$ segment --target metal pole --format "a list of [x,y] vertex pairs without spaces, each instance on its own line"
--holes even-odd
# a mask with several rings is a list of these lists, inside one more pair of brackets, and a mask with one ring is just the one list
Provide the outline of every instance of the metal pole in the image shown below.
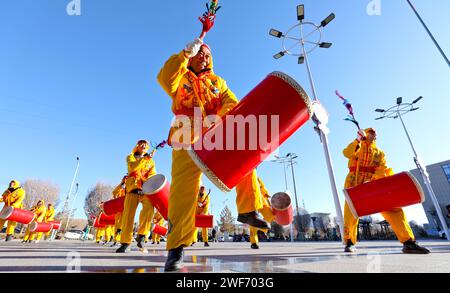
[[419,161],[418,156],[411,139],[404,122],[398,106],[397,110],[397,114],[401,122],[405,132],[409,141],[414,154],[414,160],[419,171],[423,179],[437,213],[443,229],[448,241],[450,241],[450,233],[446,221],[444,217],[438,201],[432,187],[428,172],[426,170],[426,166],[422,166],[421,162]]
[[[75,182],[76,177],[78,172],[79,166],[79,157],[77,157],[77,164],[76,168],[70,188],[67,198],[66,202],[68,205],[68,201],[72,192],[73,186]],[[67,229],[70,217],[70,209],[68,209],[69,211],[69,213],[66,224],[64,231],[67,231]]]
[[293,164],[293,159],[291,154],[290,158],[290,162],[292,175],[294,190],[295,199],[296,203],[297,215],[297,220],[300,220],[300,218],[298,202],[296,188],[295,178]]
[[283,165],[284,176],[285,182],[285,189],[287,192],[288,188],[287,178],[286,171],[285,160],[282,161]]
[[[331,158],[328,147],[328,139],[326,134],[322,130],[318,121],[313,121],[316,123],[319,133],[323,147],[324,153],[326,160],[329,177],[330,182],[333,195],[336,212],[337,217],[341,235],[341,239],[344,244],[344,223],[343,216],[338,193],[336,185],[334,172],[332,164]],[[315,87],[310,68],[307,53],[304,46],[303,33],[302,25],[300,25],[300,28],[302,39],[301,45],[303,54],[305,59],[308,75],[313,95],[314,100],[317,101],[317,97]]]
[[431,32],[428,28],[425,23],[422,19],[418,12],[410,1],[411,0],[406,0],[410,6],[421,23],[427,32],[430,37],[441,54],[445,60],[448,66],[450,67],[450,62],[446,55],[445,54]]

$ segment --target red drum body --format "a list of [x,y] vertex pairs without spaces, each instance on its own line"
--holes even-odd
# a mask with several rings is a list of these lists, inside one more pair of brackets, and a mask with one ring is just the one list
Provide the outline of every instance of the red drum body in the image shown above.
[[164,227],[157,225],[155,225],[152,232],[159,235],[164,236],[167,234],[168,229]]
[[424,193],[420,185],[413,175],[408,172],[402,172],[402,173],[365,183],[355,187],[343,190],[349,207],[352,213],[355,217],[359,217],[381,212],[388,211],[394,208],[399,208],[424,202],[425,198]]
[[148,179],[143,185],[142,189],[144,194],[148,197],[152,204],[159,212],[165,220],[168,220],[168,201],[170,193],[170,186],[169,182],[165,176],[161,174],[156,174]]
[[[222,191],[228,192],[240,182],[242,178],[251,172],[287,139],[310,119],[312,112],[311,102],[303,88],[292,78],[282,72],[274,72],[269,75],[240,101],[231,111],[212,127],[203,133],[202,139],[194,143],[188,151],[189,155],[206,176]],[[219,139],[223,140],[220,147],[211,147],[211,142]]]
[[196,227],[201,228],[212,228],[213,226],[213,215],[196,215],[195,224]]
[[95,228],[104,228],[105,226],[104,224],[100,224],[99,221],[99,217],[96,217],[94,221],[94,224],[93,224]]
[[47,223],[51,223],[53,225],[52,228],[54,230],[59,230],[60,226],[61,226],[61,222],[57,221],[50,221]]
[[293,219],[293,214],[292,203],[290,195],[286,192],[279,192],[274,194],[271,198],[271,204],[273,213],[275,217],[274,221],[281,225],[288,225],[292,223]]
[[124,208],[125,196],[121,197],[104,202],[102,207],[104,214],[109,215],[114,215],[122,212]]
[[35,233],[39,232],[43,232],[46,233],[52,230],[53,225],[52,224],[52,223],[39,222],[33,221],[29,226],[30,233],[31,232],[35,232]]
[[35,216],[33,212],[26,210],[16,208],[9,206],[5,207],[4,207],[0,213],[0,218],[3,219],[24,224],[30,224],[33,220]]
[[114,225],[115,223],[115,216],[113,215],[107,215],[101,212],[98,218],[98,224],[101,225],[106,225],[104,226],[110,225]]

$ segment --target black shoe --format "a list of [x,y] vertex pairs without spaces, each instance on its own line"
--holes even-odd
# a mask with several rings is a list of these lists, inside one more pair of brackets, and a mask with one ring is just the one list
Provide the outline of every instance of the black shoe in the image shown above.
[[351,242],[353,241],[348,240],[345,248],[344,251],[345,252],[351,253],[356,252],[356,249],[353,243]]
[[181,245],[180,247],[173,249],[169,250],[168,257],[166,261],[164,271],[167,272],[176,271],[180,270],[183,266],[183,259],[184,253],[183,248]]
[[429,254],[430,252],[431,251],[426,248],[421,246],[419,246],[417,242],[412,240],[409,240],[404,243],[403,244],[403,250],[402,248],[403,253],[408,254]]
[[259,247],[256,243],[252,243],[251,246],[252,249],[259,249]]
[[5,239],[6,242],[11,241],[13,240],[13,236],[11,235],[7,235]]
[[136,240],[137,244],[138,247],[142,249],[143,249],[143,245],[142,243],[144,239],[145,236],[143,235],[138,235],[135,240]]
[[209,247],[210,246],[208,242],[204,242],[204,246],[207,247]]
[[161,243],[159,242],[155,243],[158,245]]
[[115,242],[109,247],[113,247],[116,246],[117,242]]
[[195,242],[194,242],[190,245],[193,246],[195,245]]
[[238,221],[242,223],[247,224],[253,227],[263,229],[270,229],[270,224],[265,221],[254,211],[252,212],[241,214],[239,214],[237,220]]
[[154,242],[151,243],[152,245],[156,243]]
[[123,243],[122,243],[120,247],[116,250],[116,253],[123,253],[127,252],[127,250],[130,245],[131,244]]

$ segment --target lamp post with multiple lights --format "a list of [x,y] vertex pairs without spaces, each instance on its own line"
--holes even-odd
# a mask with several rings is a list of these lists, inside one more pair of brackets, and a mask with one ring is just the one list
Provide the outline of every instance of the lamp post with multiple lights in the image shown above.
[[384,114],[376,119],[377,120],[388,118],[395,119],[399,118],[407,137],[414,154],[414,161],[422,177],[429,194],[437,213],[445,233],[448,241],[450,241],[449,232],[447,224],[440,207],[430,181],[429,175],[426,169],[426,166],[423,162],[419,157],[414,146],[408,131],[403,120],[402,116],[410,112],[415,111],[419,109],[419,107],[414,107],[415,104],[423,98],[421,97],[417,98],[417,99],[410,103],[403,103],[403,100],[400,96],[397,100],[396,105],[386,110],[384,109],[376,109],[375,111]]
[[[308,58],[308,54],[318,48],[330,48],[333,44],[326,42],[322,42],[322,28],[326,27],[335,17],[333,12],[319,24],[304,21],[305,17],[305,10],[304,5],[297,5],[297,17],[298,23],[291,27],[285,34],[278,30],[274,29],[270,29],[269,34],[274,37],[282,39],[282,46],[283,50],[273,56],[276,60],[286,55],[289,55],[298,57],[298,64],[306,63],[307,72],[313,96],[313,102],[312,104],[314,112],[312,119],[316,125],[315,129],[319,134],[325,156],[336,212],[342,241],[344,239],[343,216],[338,194],[332,162],[328,146],[328,136],[329,130],[326,125],[328,122],[328,113],[318,100],[315,86]],[[294,37],[290,35],[297,28],[300,33],[300,37]],[[305,33],[305,27],[312,28],[311,32]],[[300,52],[291,51],[296,47],[300,47]],[[295,42],[287,47],[287,40]],[[314,40],[310,41],[313,36],[316,36]]]

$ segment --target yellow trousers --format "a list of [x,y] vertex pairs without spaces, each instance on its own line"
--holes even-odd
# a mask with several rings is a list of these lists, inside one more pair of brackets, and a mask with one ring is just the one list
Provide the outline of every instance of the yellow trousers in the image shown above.
[[159,243],[161,238],[162,237],[158,234],[154,233],[152,233],[152,242],[157,243]]
[[[32,232],[29,230],[29,226],[28,226],[25,233],[23,240],[25,241],[29,240],[31,241],[35,240],[36,236],[39,238],[36,240],[40,240],[39,234],[43,234],[42,233],[36,232]],[[43,236],[41,235],[40,235],[41,237]]]
[[107,225],[105,228],[105,238],[104,240],[105,242],[109,242],[114,235],[114,231],[115,231],[114,225]]
[[96,237],[96,242],[100,242],[102,238],[105,234],[105,229],[104,227],[102,228],[97,228]]
[[140,196],[136,194],[131,193],[127,193],[125,197],[124,209],[122,214],[121,221],[121,226],[122,230],[121,235],[121,243],[127,244],[131,244],[133,235],[134,220],[138,204],[142,202],[142,209],[139,218],[139,222],[138,235],[148,235],[150,231],[152,216],[153,218],[154,209],[148,197],[144,196]]
[[15,228],[17,223],[15,222],[9,221],[2,219],[0,219],[0,230],[2,230],[6,221],[7,221],[7,224],[6,235],[13,235],[14,233]]
[[[170,194],[168,206],[169,229],[166,249],[168,250],[183,246],[189,246],[193,243],[195,226],[195,217],[197,206],[197,199],[202,173],[201,171],[191,159],[186,150],[172,150],[172,180],[170,188]],[[255,211],[262,207],[260,191],[255,170],[253,172],[246,176],[242,180],[236,187],[237,196],[236,201],[239,214]]]
[[[381,214],[384,218],[391,226],[399,241],[403,243],[409,240],[414,240],[415,237],[408,223],[404,213],[401,208],[396,208],[389,211],[383,212]],[[355,245],[357,241],[357,237],[358,225],[359,219],[354,217],[346,201],[344,209],[344,238],[346,243],[349,239]]]
[[[208,228],[202,228],[202,242],[208,242]],[[197,242],[198,240],[198,228],[195,228],[195,231],[194,238],[193,242]]]
[[116,234],[117,230],[121,229],[121,223],[122,213],[118,213],[116,214],[115,215],[115,232],[114,230],[115,236],[114,235],[115,242],[120,242],[121,238],[120,235],[122,234]]

